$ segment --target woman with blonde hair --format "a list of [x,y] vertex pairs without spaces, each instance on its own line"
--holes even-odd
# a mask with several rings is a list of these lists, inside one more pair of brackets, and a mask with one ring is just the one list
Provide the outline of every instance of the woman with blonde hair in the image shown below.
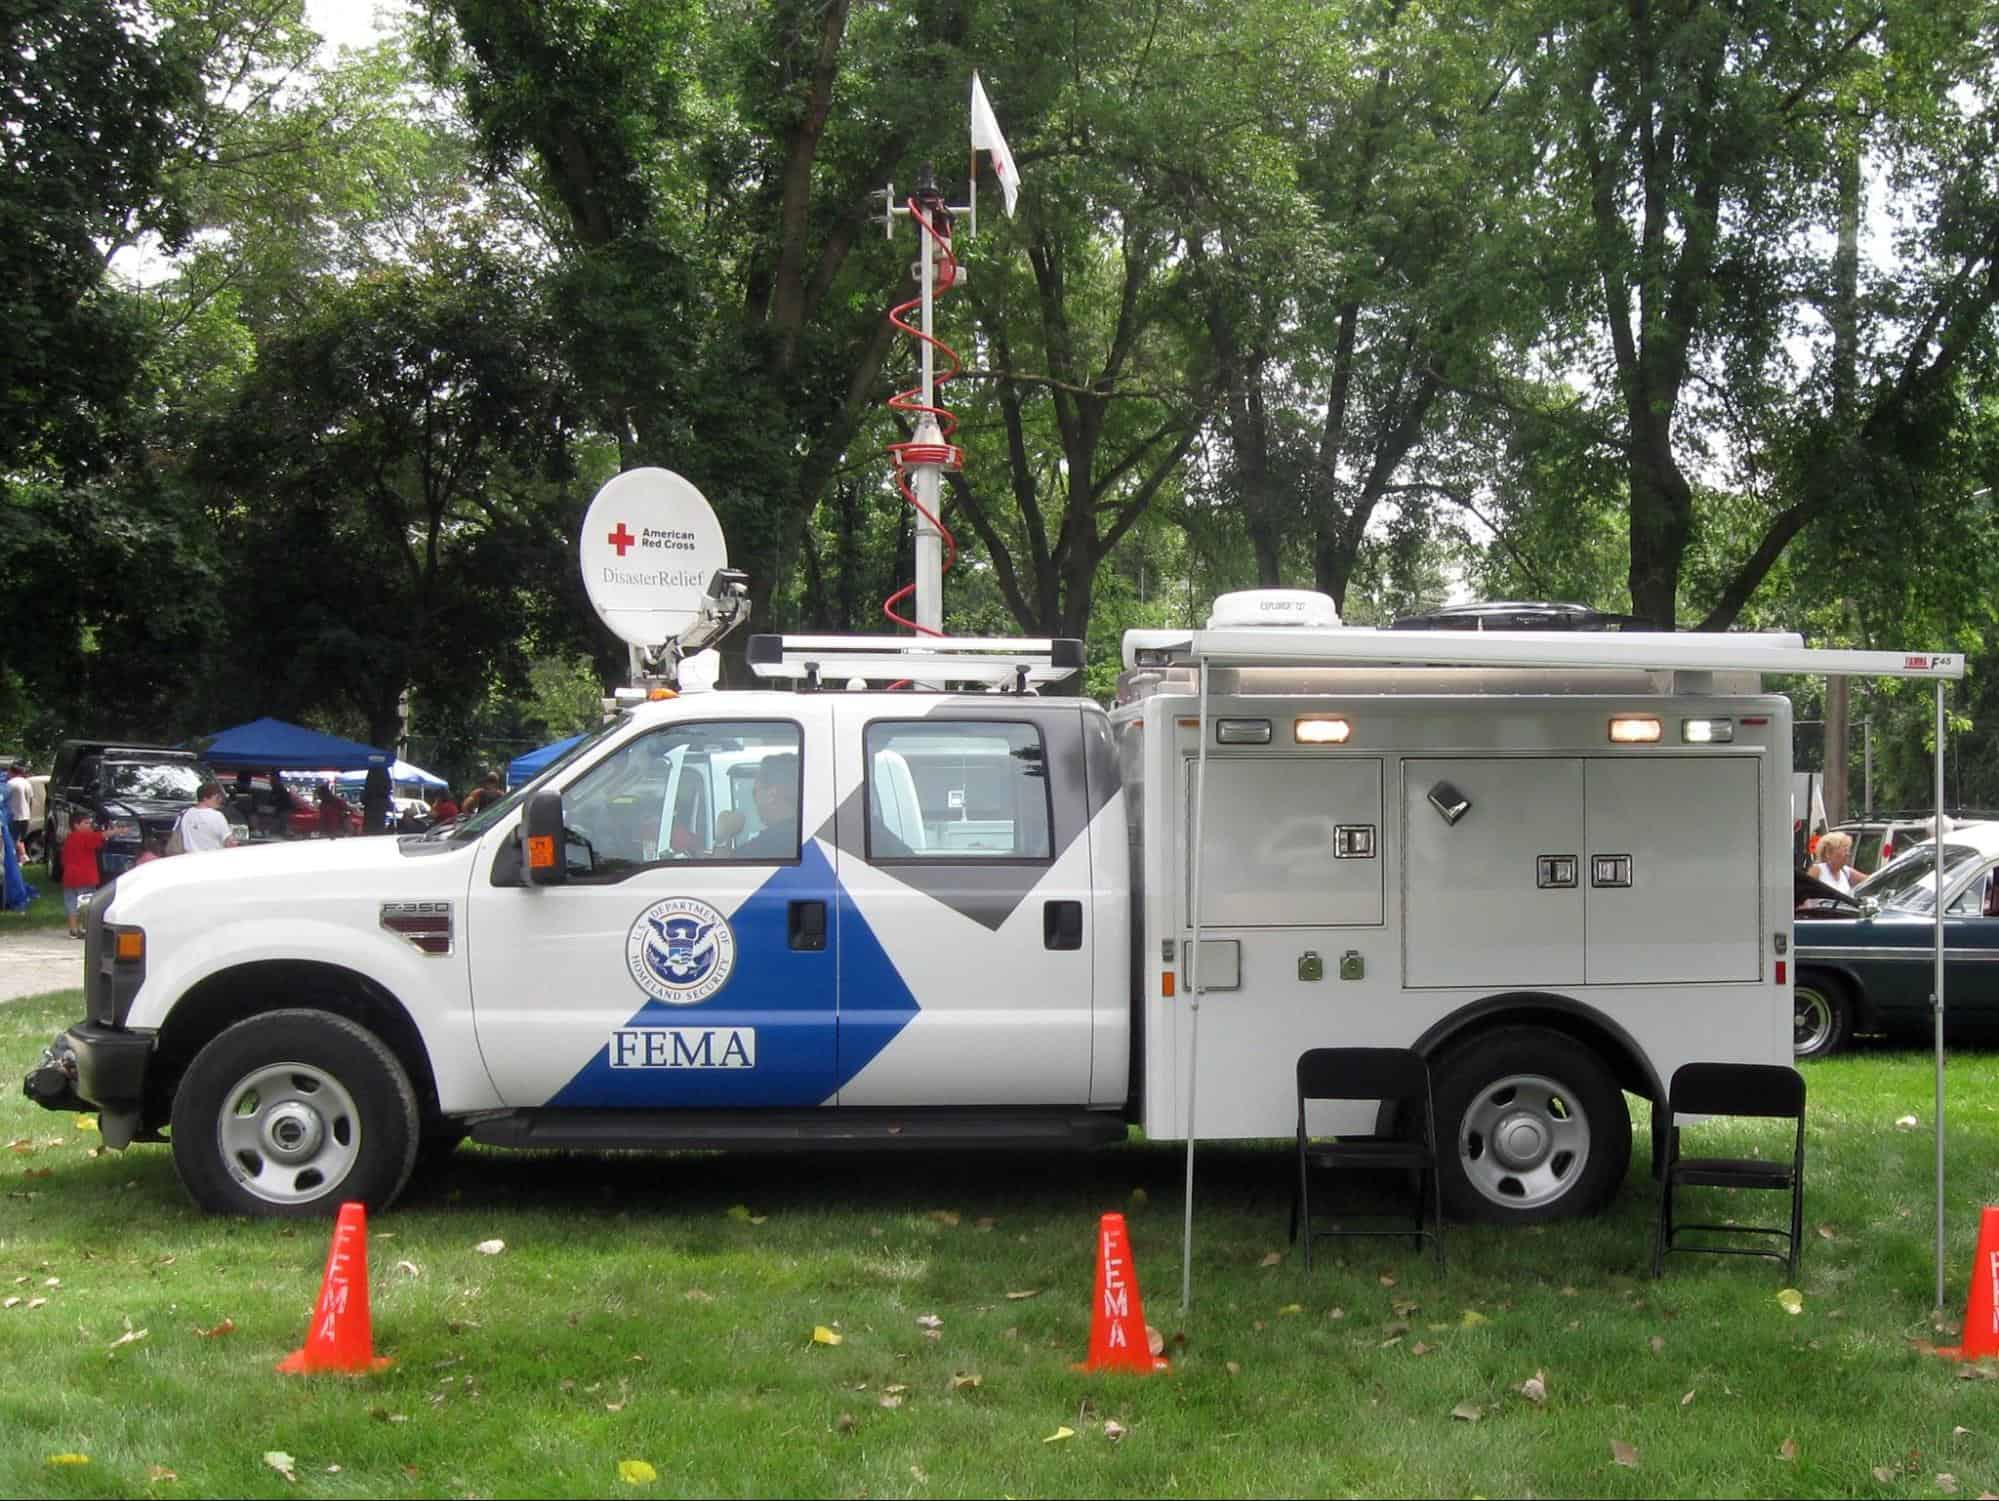
[[1836,830],[1822,836],[1818,844],[1817,861],[1808,868],[1807,874],[1846,895],[1852,895],[1855,883],[1855,871],[1851,864],[1852,840],[1850,835]]

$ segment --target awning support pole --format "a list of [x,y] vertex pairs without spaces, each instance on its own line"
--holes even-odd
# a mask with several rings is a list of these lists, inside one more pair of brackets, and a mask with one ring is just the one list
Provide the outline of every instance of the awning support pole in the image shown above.
[[1204,843],[1205,773],[1207,762],[1209,704],[1209,665],[1204,655],[1199,664],[1199,737],[1195,770],[1191,862],[1192,946],[1187,965],[1189,1001],[1191,1008],[1187,1100],[1181,1307],[1183,1314],[1191,1310],[1191,1261],[1194,1191],[1195,1117],[1198,1062],[1198,1036],[1202,983],[1200,971],[1202,923],[1202,876]]
[[1944,1307],[1945,1287],[1945,1094],[1944,1023],[1945,1007],[1944,892],[1944,822],[1946,717],[1943,680],[1936,681],[1934,870],[1933,1013],[1935,1093],[1934,1118],[1935,1158],[1935,1308],[1940,1314]]

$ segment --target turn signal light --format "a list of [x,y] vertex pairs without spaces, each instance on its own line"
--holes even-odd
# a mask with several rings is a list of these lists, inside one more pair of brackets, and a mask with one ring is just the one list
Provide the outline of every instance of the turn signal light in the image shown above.
[[543,835],[541,836],[529,836],[526,841],[528,865],[534,869],[553,869],[556,864],[555,840],[553,836]]
[[1612,718],[1609,725],[1609,738],[1612,743],[1634,744],[1659,742],[1662,735],[1661,720],[1652,716],[1618,716]]
[[121,928],[115,932],[114,953],[116,960],[123,962],[137,962],[145,959],[145,936],[143,930],[134,928]]

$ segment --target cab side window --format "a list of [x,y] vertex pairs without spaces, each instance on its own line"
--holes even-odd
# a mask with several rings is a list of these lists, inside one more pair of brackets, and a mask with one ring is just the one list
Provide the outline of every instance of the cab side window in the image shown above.
[[608,884],[668,863],[791,863],[799,858],[801,731],[790,722],[708,722],[665,727],[627,743],[563,791],[570,881]]
[[867,852],[872,861],[918,860],[966,862],[1050,859],[1050,816],[1045,748],[1040,730],[1032,724],[928,719],[908,722],[875,722],[865,732],[868,819]]

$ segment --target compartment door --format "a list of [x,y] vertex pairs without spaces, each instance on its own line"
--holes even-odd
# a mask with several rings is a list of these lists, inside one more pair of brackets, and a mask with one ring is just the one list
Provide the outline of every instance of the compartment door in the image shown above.
[[1588,930],[1586,981],[1592,984],[1754,981],[1760,979],[1761,887],[1758,762],[1748,756],[1635,756],[1587,762]]
[[1572,985],[1584,980],[1583,764],[1579,758],[1410,758],[1401,763],[1404,907],[1404,984],[1409,987]]

